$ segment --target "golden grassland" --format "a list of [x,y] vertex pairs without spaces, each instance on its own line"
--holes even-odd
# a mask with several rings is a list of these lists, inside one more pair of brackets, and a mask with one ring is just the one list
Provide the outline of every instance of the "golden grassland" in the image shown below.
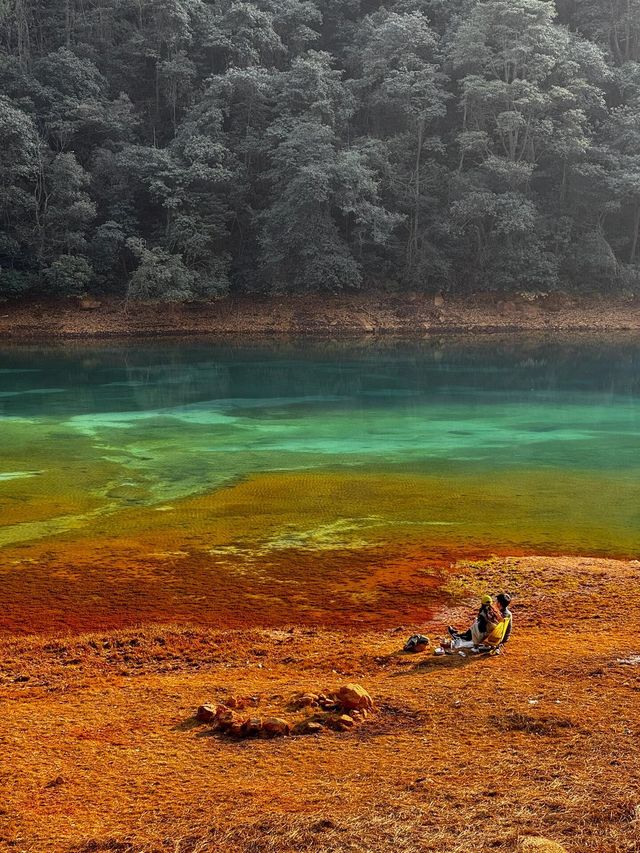
[[[631,853],[640,850],[640,669],[632,660],[640,651],[640,563],[600,559],[522,557],[458,563],[444,590],[447,602],[431,621],[376,630],[304,626],[220,631],[212,627],[158,624],[87,634],[17,636],[5,632],[0,641],[0,850],[14,853],[237,853],[431,851],[454,853],[515,850],[522,835],[539,835],[560,841],[569,852]],[[295,691],[332,690],[348,680],[362,684],[373,695],[377,712],[354,731],[270,740],[233,740],[194,720],[196,706],[239,694],[259,697],[258,713],[297,717],[288,702]],[[461,623],[471,617],[476,592],[505,588],[515,593],[515,631],[505,654],[491,659],[401,654],[402,643],[414,629],[441,635],[449,621]]]

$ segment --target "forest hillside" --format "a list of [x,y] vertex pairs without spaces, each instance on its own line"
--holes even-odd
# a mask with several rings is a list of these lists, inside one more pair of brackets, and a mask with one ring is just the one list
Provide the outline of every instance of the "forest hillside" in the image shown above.
[[296,293],[374,288],[463,292],[476,289],[640,291],[640,0],[415,0],[171,0],[0,0],[0,298],[90,293],[176,301],[207,299],[228,293]]

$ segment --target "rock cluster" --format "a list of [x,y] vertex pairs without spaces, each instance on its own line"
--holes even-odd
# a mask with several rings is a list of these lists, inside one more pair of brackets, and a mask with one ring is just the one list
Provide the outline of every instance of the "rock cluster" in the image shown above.
[[351,730],[364,721],[373,709],[373,700],[367,691],[359,685],[350,683],[331,693],[304,693],[294,695],[289,707],[306,712],[306,717],[293,723],[277,716],[261,717],[254,713],[247,715],[238,713],[249,706],[256,707],[259,703],[259,697],[229,698],[219,705],[205,704],[198,707],[195,717],[200,722],[210,724],[222,732],[238,738],[260,737],[264,738],[281,737],[293,734],[318,734],[326,728],[341,732]]
[[221,731],[236,737],[248,738],[253,737],[274,737],[290,735],[291,729],[290,725],[286,720],[276,717],[269,717],[263,718],[257,715],[244,716],[226,704],[220,704],[213,711],[213,706],[205,705],[199,707],[195,717],[200,721],[210,723]]
[[322,693],[316,694],[308,692],[294,697],[292,704],[293,708],[317,711],[313,717],[302,721],[295,728],[296,733],[316,733],[326,727],[338,731],[347,731],[365,720],[373,708],[373,702],[368,692],[359,685],[350,683],[343,686],[338,690],[327,694]]

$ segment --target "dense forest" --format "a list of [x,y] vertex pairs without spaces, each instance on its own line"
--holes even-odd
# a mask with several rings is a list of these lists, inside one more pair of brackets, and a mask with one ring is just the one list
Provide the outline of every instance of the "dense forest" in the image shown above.
[[233,292],[282,293],[381,287],[396,289],[640,290],[640,0],[445,0],[203,0],[0,0],[0,297],[110,293],[141,299],[198,300]]

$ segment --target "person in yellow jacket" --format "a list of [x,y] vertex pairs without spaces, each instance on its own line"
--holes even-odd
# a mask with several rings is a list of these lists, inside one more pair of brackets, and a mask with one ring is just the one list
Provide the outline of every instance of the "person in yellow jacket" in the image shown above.
[[481,597],[481,604],[475,621],[466,632],[459,632],[453,626],[449,626],[448,631],[453,639],[456,648],[470,648],[479,646],[487,641],[490,636],[492,640],[499,632],[499,626],[503,619],[501,613],[494,607],[492,597],[486,594]]

